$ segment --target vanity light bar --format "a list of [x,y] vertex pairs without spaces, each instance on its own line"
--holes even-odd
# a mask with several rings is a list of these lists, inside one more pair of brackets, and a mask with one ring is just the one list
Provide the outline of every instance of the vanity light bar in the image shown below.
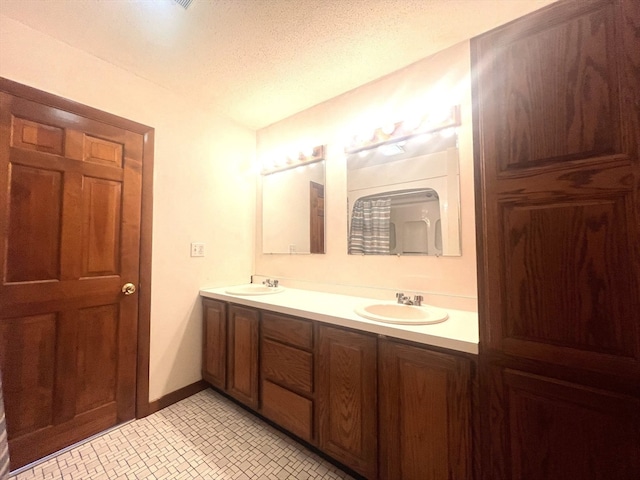
[[285,160],[284,164],[278,165],[264,166],[261,175],[267,175],[278,172],[321,161],[325,159],[325,145],[320,145],[306,151],[301,151],[296,154],[288,155]]
[[440,110],[432,113],[428,113],[417,119],[407,120],[377,128],[371,132],[371,135],[367,138],[357,135],[353,136],[350,145],[345,148],[345,152],[350,154],[379,147],[380,146],[402,141],[418,135],[435,132],[458,126],[461,124],[460,115],[460,106],[456,105],[451,107],[444,112]]

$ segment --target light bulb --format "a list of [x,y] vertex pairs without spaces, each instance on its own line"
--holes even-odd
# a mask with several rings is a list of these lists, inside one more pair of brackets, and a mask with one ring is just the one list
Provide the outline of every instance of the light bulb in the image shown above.
[[396,124],[392,123],[391,123],[384,125],[381,129],[383,133],[389,136],[393,134],[395,132],[396,128]]

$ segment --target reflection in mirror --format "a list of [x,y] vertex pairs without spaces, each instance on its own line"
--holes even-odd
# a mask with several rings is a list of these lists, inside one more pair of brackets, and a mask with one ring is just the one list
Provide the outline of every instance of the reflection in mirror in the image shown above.
[[400,254],[413,255],[442,254],[442,234],[439,197],[436,191],[431,188],[421,188],[380,193],[360,198],[354,202],[349,240],[349,254]]
[[324,161],[303,164],[262,176],[262,251],[266,254],[298,254],[325,253],[325,223],[324,218],[325,184]]
[[349,211],[349,253],[363,255],[434,255],[461,256],[460,237],[460,200],[457,138],[454,129],[437,133],[421,135],[352,154],[347,158],[347,180]]

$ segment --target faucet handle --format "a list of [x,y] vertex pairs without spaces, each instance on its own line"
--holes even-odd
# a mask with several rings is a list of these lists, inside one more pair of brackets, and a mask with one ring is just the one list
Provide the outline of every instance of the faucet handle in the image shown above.
[[273,285],[274,287],[278,287],[279,282],[277,279],[273,281]]
[[397,293],[396,294],[397,301],[399,304],[403,303],[405,296],[403,292],[399,292]]
[[414,298],[414,305],[419,306],[421,306],[421,304],[424,299],[422,295],[415,295]]

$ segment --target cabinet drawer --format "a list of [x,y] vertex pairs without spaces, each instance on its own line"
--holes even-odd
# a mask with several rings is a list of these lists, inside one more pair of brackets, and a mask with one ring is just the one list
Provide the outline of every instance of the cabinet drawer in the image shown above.
[[275,314],[264,312],[262,320],[262,328],[263,336],[269,338],[285,343],[307,349],[311,349],[313,344],[313,333],[312,322],[305,320],[286,317]]
[[313,402],[292,392],[270,382],[265,380],[262,384],[262,414],[299,437],[304,440],[311,442],[313,438]]
[[263,338],[262,345],[262,355],[261,366],[263,378],[271,380],[294,390],[304,393],[311,393],[313,390],[313,357],[311,353],[307,352],[275,342]]

